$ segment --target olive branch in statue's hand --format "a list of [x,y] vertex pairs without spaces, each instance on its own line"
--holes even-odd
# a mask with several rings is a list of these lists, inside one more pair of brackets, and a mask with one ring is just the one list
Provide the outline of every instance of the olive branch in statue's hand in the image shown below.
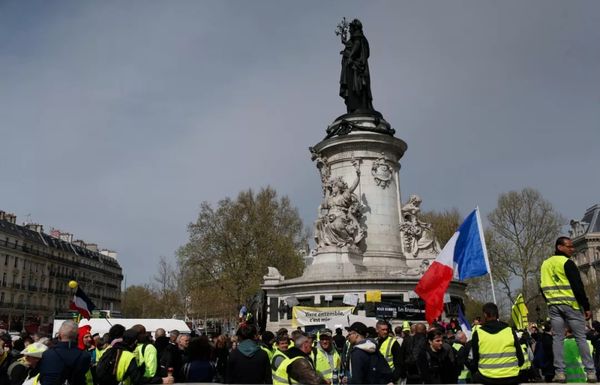
[[343,45],[346,42],[347,38],[347,33],[349,28],[349,24],[346,19],[347,18],[343,17],[342,21],[338,24],[335,30],[335,34],[338,36],[341,36],[341,41]]

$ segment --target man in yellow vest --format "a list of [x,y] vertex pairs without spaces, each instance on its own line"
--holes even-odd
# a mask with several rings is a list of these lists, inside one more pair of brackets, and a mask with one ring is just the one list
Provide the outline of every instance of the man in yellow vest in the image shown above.
[[473,356],[472,367],[477,370],[473,375],[473,383],[482,383],[486,385],[505,385],[518,384],[520,367],[524,362],[523,352],[515,332],[504,322],[498,320],[498,307],[493,303],[486,303],[483,308],[484,323],[472,333],[472,350]]
[[378,337],[377,342],[377,348],[386,360],[390,368],[393,372],[393,382],[397,382],[400,378],[401,368],[400,349],[400,345],[394,336],[390,335],[390,326],[388,322],[384,320],[378,320],[376,324],[376,329]]
[[542,263],[541,270],[541,282],[540,287],[548,305],[548,313],[554,334],[553,341],[554,366],[555,370],[554,382],[566,382],[564,357],[563,355],[565,330],[566,325],[571,329],[580,351],[582,360],[587,376],[587,382],[593,383],[597,381],[594,364],[586,339],[586,321],[591,318],[590,306],[577,266],[570,258],[575,250],[571,239],[567,237],[559,237],[555,244],[555,255],[551,256]]
[[144,378],[151,379],[156,375],[158,363],[157,351],[153,344],[150,341],[144,325],[138,324],[131,327],[138,332],[137,343],[134,353],[136,356],[136,360],[138,367],[144,366]]
[[340,355],[334,347],[332,341],[332,331],[329,329],[324,329],[319,332],[319,341],[317,345],[313,350],[313,359],[317,373],[330,382],[337,382],[341,363]]
[[311,358],[312,347],[311,340],[306,333],[299,332],[295,334],[294,347],[287,350],[288,358],[283,361],[279,366],[276,372],[273,376],[273,385],[280,385],[299,384],[310,385],[329,384],[326,380],[316,372],[314,364]]
[[[144,378],[144,373],[139,370],[136,359],[136,355],[134,351],[136,347],[139,330],[137,329],[127,329],[124,333],[121,341],[115,343],[110,349],[117,351],[114,373],[116,381],[125,385],[136,385],[150,382]],[[173,384],[174,382],[174,378],[171,374],[166,377],[153,379],[152,383]]]

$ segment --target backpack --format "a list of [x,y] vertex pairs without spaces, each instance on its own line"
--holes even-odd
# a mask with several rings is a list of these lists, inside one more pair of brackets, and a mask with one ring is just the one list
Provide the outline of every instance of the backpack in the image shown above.
[[370,353],[369,373],[367,377],[369,384],[387,384],[393,381],[393,372],[383,355],[378,351],[373,352],[375,353]]
[[406,354],[404,358],[404,364],[406,368],[415,368],[417,365],[419,355],[421,351],[425,350],[426,346],[427,338],[421,338],[417,339],[413,336],[407,341],[406,348]]
[[107,350],[102,356],[98,362],[96,369],[96,383],[104,385],[118,385],[119,383],[117,380],[117,367],[119,359],[121,355],[122,350],[114,347]]

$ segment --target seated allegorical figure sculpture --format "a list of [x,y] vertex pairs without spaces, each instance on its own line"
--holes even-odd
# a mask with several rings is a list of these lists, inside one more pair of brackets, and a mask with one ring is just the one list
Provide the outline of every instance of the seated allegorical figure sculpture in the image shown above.
[[402,208],[402,212],[403,222],[400,226],[400,230],[403,234],[404,241],[403,245],[405,254],[410,257],[416,257],[429,256],[440,252],[440,247],[433,230],[431,224],[421,221],[418,217],[420,213],[420,206],[422,199],[417,195],[411,195],[408,202]]
[[360,171],[356,162],[354,163],[357,177],[354,183],[350,186],[340,177],[334,179],[330,179],[325,187],[325,196],[323,201],[319,208],[320,213],[318,218],[315,223],[315,239],[317,246],[317,250],[323,247],[328,246],[342,247],[356,245],[364,238],[364,232],[359,221],[361,217],[359,198],[353,193],[360,181]]

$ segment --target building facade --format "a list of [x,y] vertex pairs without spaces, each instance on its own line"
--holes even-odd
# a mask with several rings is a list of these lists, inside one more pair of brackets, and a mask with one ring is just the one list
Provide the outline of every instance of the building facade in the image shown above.
[[37,224],[18,225],[15,215],[0,211],[0,328],[15,330],[35,330],[38,326],[50,323],[55,315],[69,311],[69,304],[74,292],[68,285],[69,281],[75,280],[99,309],[120,310],[121,294],[122,270],[116,258],[116,253],[108,250],[99,250],[97,245],[79,240],[73,240],[73,235],[54,230],[49,234],[44,233],[42,226]]
[[596,315],[600,315],[600,299],[597,284],[599,282],[600,274],[600,203],[588,208],[581,220],[571,220],[570,223],[571,228],[569,232],[576,250],[575,257],[575,262],[579,267],[583,281],[586,286],[586,291],[591,303],[593,310],[596,310]]

